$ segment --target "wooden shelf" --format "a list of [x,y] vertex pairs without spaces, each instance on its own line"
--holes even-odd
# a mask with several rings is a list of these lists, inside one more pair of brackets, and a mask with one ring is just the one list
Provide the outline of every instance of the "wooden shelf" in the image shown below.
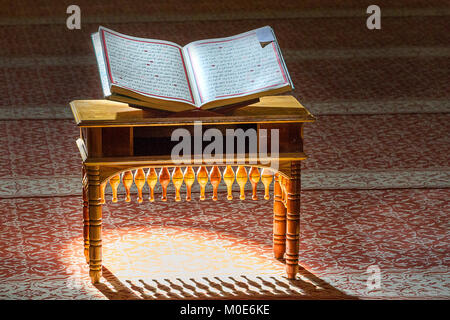
[[70,104],[76,123],[79,127],[116,127],[155,126],[192,125],[197,121],[202,121],[203,125],[212,124],[233,124],[256,123],[288,123],[311,122],[315,121],[315,117],[292,96],[270,96],[266,97],[262,97],[258,103],[238,108],[225,108],[212,111],[204,111],[200,109],[186,112],[174,113],[161,111],[153,109],[145,109],[132,108],[128,104],[104,100],[74,100]]
[[[235,165],[242,164],[240,165],[248,164],[253,161],[257,163],[265,162],[274,160],[274,158],[268,157],[250,157],[248,153],[243,157],[235,157],[233,163],[226,163],[226,160],[217,161],[216,159],[212,159],[204,158],[200,161],[196,163],[193,156],[191,159],[191,164],[184,165],[179,163],[175,163],[170,159],[170,155],[152,156],[119,157],[113,157],[91,158],[87,159],[84,163],[86,166],[109,165],[137,165],[142,167],[149,166],[182,166],[191,165],[195,166],[206,165]],[[295,153],[280,153],[275,159],[282,161],[299,161],[304,160],[308,157],[302,152]]]

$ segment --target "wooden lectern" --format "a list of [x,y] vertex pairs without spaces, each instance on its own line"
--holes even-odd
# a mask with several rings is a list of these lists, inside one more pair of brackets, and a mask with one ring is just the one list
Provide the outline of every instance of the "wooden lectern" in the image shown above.
[[[197,180],[201,187],[200,200],[205,200],[205,188],[209,180],[213,187],[213,200],[217,200],[217,190],[222,178],[227,186],[228,199],[232,199],[231,188],[235,179],[240,187],[240,200],[246,199],[244,187],[249,178],[253,188],[252,198],[256,200],[256,187],[260,179],[265,186],[265,199],[269,199],[269,187],[274,173],[274,213],[273,242],[274,258],[286,260],[286,271],[288,279],[294,279],[298,270],[300,206],[300,161],[306,159],[303,149],[303,123],[316,121],[314,117],[292,96],[262,97],[258,103],[236,108],[220,108],[214,111],[195,110],[186,112],[172,113],[157,110],[133,108],[126,104],[104,100],[77,100],[70,103],[76,123],[80,128],[80,137],[77,141],[83,161],[83,192],[84,244],[86,259],[90,267],[90,276],[93,283],[98,283],[101,277],[102,263],[102,205],[105,201],[104,194],[105,186],[109,182],[113,191],[113,202],[117,201],[117,188],[121,181],[126,189],[126,201],[130,201],[130,188],[134,182],[138,190],[138,201],[143,202],[142,190],[146,182],[150,190],[149,201],[154,201],[153,190],[159,179],[162,189],[162,201],[167,201],[167,187],[171,180],[176,190],[175,201],[181,201],[180,188],[184,182],[187,189],[186,200],[191,201],[191,185]],[[175,129],[183,128],[192,134],[200,121],[204,131],[213,127],[226,135],[228,129],[247,131],[252,128],[257,134],[258,140],[257,153],[240,153],[236,145],[232,155],[228,152],[213,158],[193,156],[182,164],[172,160],[171,150],[178,142],[171,140],[171,135]],[[278,155],[268,154],[278,141]],[[245,150],[251,149],[249,139],[245,139]],[[275,130],[280,138],[277,142],[272,138]],[[160,168],[159,175],[154,168]],[[248,174],[245,167],[250,167]],[[236,173],[232,166],[237,167]],[[267,139],[261,139],[265,134]],[[220,167],[225,168],[221,173]]]

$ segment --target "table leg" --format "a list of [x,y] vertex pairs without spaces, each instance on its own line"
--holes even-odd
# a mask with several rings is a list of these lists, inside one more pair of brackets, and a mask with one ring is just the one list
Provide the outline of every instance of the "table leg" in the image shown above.
[[300,194],[301,190],[300,169],[301,171],[300,161],[293,161],[291,165],[291,177],[288,181],[287,186],[287,212],[286,216],[287,220],[286,247],[286,271],[288,279],[294,279],[299,269],[298,265],[299,253],[299,244],[300,222]]
[[99,166],[87,167],[88,180],[89,188],[88,186],[89,202],[89,263],[90,269],[89,273],[91,280],[94,284],[99,282],[102,274],[102,242],[101,238],[102,228],[102,211],[100,185]]
[[274,205],[273,209],[274,213],[273,220],[273,251],[275,259],[283,259],[286,249],[286,209],[282,201],[281,194],[280,178],[278,173],[275,174],[274,189]]
[[86,171],[84,166],[83,165],[82,174],[82,187],[83,209],[83,229],[84,249],[84,253],[86,261],[89,265],[89,212],[88,189],[88,180]]

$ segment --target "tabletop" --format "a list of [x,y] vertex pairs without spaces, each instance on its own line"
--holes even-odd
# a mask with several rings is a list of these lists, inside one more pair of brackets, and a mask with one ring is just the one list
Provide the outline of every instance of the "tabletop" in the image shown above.
[[259,102],[250,105],[237,108],[230,108],[224,107],[216,109],[212,111],[198,109],[174,113],[147,108],[143,109],[128,106],[128,104],[106,100],[74,100],[70,104],[76,123],[79,127],[104,127],[155,126],[192,125],[197,121],[202,121],[203,124],[228,124],[251,123],[275,123],[284,122],[288,123],[303,122],[311,122],[315,121],[315,117],[292,96],[284,95],[286,96],[271,96],[261,97]]

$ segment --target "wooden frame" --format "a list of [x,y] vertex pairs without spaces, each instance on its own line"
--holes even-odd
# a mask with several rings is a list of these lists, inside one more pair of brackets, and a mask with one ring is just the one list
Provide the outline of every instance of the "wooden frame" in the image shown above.
[[[108,180],[116,189],[121,177],[117,174],[123,173],[128,177],[123,181],[128,192],[133,179],[132,170],[138,170],[142,168],[197,167],[237,166],[242,167],[266,168],[275,173],[273,219],[274,223],[273,242],[274,258],[286,260],[286,274],[289,279],[294,279],[298,271],[298,261],[299,243],[301,175],[300,163],[307,158],[303,151],[303,126],[305,122],[314,122],[314,117],[292,96],[263,97],[257,104],[234,109],[226,109],[210,112],[195,111],[172,114],[159,111],[135,109],[125,104],[101,100],[72,101],[71,106],[77,124],[80,128],[80,138],[77,142],[83,161],[83,228],[85,257],[90,269],[90,276],[93,283],[99,283],[102,272],[102,205],[104,201],[104,189]],[[277,158],[278,168],[267,166],[267,158],[246,155],[241,157],[235,156],[232,162],[221,159],[204,159],[197,161],[193,158],[185,164],[174,163],[169,154],[134,156],[133,127],[164,127],[171,126],[175,128],[190,126],[200,120],[206,124],[239,126],[245,124],[257,125],[258,130],[277,128],[280,132],[280,152]],[[215,189],[220,181],[220,173],[215,173],[215,180],[211,181]],[[139,177],[139,184],[141,189],[145,182],[144,177]],[[163,179],[169,184],[170,176]]]

